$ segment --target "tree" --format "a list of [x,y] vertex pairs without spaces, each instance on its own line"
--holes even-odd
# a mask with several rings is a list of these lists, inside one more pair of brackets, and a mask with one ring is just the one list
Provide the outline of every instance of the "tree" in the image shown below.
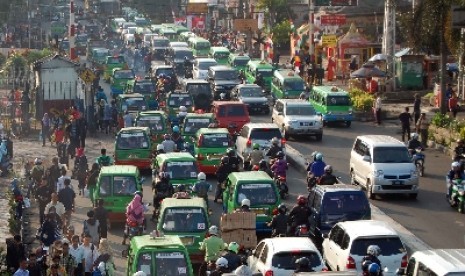
[[265,15],[268,19],[269,17],[269,22],[272,26],[277,22],[281,22],[287,19],[287,18],[291,18],[290,16],[290,12],[288,8],[288,0],[258,0],[257,7],[259,10],[263,10],[265,11]]
[[273,42],[278,45],[285,44],[290,42],[290,38],[292,31],[292,29],[291,24],[289,20],[285,20],[275,25],[272,30],[273,36]]

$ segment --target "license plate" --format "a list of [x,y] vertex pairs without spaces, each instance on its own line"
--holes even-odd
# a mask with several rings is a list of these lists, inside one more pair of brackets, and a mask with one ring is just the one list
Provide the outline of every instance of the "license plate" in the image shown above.
[[305,122],[301,123],[301,126],[313,126],[313,123],[311,122]]
[[193,244],[194,238],[192,237],[180,237],[180,238],[184,245],[189,245]]
[[265,210],[263,209],[253,209],[252,211],[258,215],[264,215],[265,214]]
[[403,181],[393,181],[393,185],[403,185]]

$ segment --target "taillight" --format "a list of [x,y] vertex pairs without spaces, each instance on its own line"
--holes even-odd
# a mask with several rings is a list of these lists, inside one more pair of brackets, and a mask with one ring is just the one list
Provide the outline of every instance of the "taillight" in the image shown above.
[[406,254],[402,257],[401,266],[403,268],[407,267],[408,261],[408,255]]
[[[201,147],[202,143],[203,143],[203,139],[204,139],[203,135],[200,135],[197,146],[200,147]],[[199,155],[200,157],[200,154]]]
[[327,267],[323,267],[322,270],[324,272],[325,272],[329,271]]
[[281,140],[281,144],[284,145],[286,144],[286,139],[282,138]]
[[203,155],[199,153],[197,157],[198,160],[203,160],[204,159]]
[[251,139],[248,139],[246,145],[248,147],[249,147],[253,144],[252,143]]
[[346,267],[348,269],[356,269],[356,264],[354,259],[350,256],[347,258]]
[[301,234],[307,234],[308,230],[306,226],[303,226],[300,228],[301,232],[300,230]]
[[264,275],[265,276],[273,276],[274,275],[272,270],[267,270]]
[[131,221],[129,223],[130,228],[131,227],[137,227],[137,222]]

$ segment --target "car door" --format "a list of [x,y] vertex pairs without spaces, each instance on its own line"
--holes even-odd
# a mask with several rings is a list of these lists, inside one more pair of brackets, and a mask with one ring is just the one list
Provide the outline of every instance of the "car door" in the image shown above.
[[265,275],[265,272],[269,269],[267,266],[267,260],[269,252],[269,245],[265,243],[264,247],[260,255],[256,264],[257,272],[262,273],[260,274]]
[[317,235],[321,235],[318,224],[319,224],[320,218],[320,213],[321,203],[322,197],[320,193],[313,190],[312,190],[309,195],[309,200],[311,199],[312,201],[310,206],[309,204],[309,206],[311,210],[311,214],[309,220],[309,225],[310,233],[315,236]]
[[261,253],[265,244],[263,241],[259,243],[253,251],[251,256],[249,258],[249,264],[252,271],[255,272],[257,271],[257,263],[259,259]]
[[278,101],[276,104],[274,109],[273,112],[274,117],[273,120],[278,126],[282,126],[284,123],[284,105],[283,103]]
[[323,252],[324,250],[324,257],[329,267],[334,271],[337,269],[338,265],[337,257],[338,255],[338,249],[340,241],[338,239],[342,240],[341,233],[343,236],[343,231],[340,226],[336,225],[332,228],[332,229],[329,235],[328,240],[324,245]]

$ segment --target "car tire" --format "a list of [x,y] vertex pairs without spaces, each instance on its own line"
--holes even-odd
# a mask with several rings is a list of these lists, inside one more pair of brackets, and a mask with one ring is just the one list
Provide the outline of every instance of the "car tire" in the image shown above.
[[319,134],[315,136],[317,141],[322,141],[323,135],[324,134]]
[[412,193],[414,194],[409,194],[409,198],[413,200],[417,199],[418,193]]
[[354,173],[353,168],[350,172],[350,184],[353,185],[357,185],[357,183],[355,177],[355,171]]
[[348,129],[351,125],[351,121],[346,121],[345,125]]
[[369,180],[367,180],[365,190],[366,188],[366,194],[368,198],[374,200],[375,198],[375,193],[374,195],[372,188],[373,190],[372,184],[371,186],[371,181]]

